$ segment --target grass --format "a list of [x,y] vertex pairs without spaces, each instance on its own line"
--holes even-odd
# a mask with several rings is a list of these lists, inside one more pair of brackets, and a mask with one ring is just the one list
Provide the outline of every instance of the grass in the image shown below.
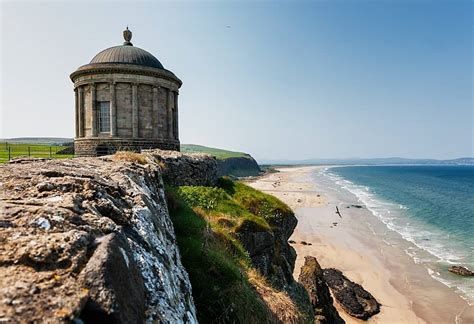
[[168,205],[174,226],[183,263],[190,276],[199,321],[206,323],[267,323],[276,321],[276,313],[283,312],[291,318],[298,318],[300,312],[285,292],[275,290],[254,268],[247,251],[243,247],[236,234],[247,226],[253,226],[255,231],[272,231],[267,219],[272,219],[271,211],[290,210],[282,202],[241,183],[221,178],[217,187],[185,186],[177,188],[167,188]]
[[181,145],[181,152],[188,153],[205,153],[214,156],[218,159],[224,160],[224,159],[236,157],[240,157],[249,158],[249,155],[245,153],[239,152],[230,151],[221,149],[207,147],[205,146],[190,144],[185,144]]
[[118,151],[113,155],[113,159],[117,161],[123,161],[132,162],[143,165],[147,163],[147,159],[146,158],[143,154],[135,152],[129,151]]
[[67,147],[65,146],[55,146],[36,144],[13,143],[4,142],[0,142],[0,163],[4,163],[8,162],[9,154],[10,150],[10,158],[25,157],[48,158],[70,158],[74,156],[71,154],[57,154],[57,152]]

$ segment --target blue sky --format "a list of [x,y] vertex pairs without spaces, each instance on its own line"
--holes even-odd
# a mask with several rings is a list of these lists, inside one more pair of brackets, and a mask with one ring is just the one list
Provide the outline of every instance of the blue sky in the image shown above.
[[99,50],[122,43],[122,30],[128,24],[133,33],[132,43],[152,53],[184,82],[180,92],[180,135],[182,143],[194,143],[249,152],[258,159],[283,159],[374,157],[392,156],[446,158],[473,156],[473,41],[472,28],[473,4],[469,1],[319,1],[273,2],[127,2],[1,2],[1,82],[0,137],[45,136],[72,137],[74,132],[74,92],[68,75],[81,65],[88,63]]

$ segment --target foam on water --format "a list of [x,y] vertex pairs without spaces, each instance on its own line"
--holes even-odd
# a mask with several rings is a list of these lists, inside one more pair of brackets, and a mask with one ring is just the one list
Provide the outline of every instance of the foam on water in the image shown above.
[[[414,245],[403,251],[413,259],[414,263],[425,267],[431,277],[449,287],[454,288],[470,305],[474,304],[474,289],[470,278],[459,278],[447,273],[441,273],[436,269],[432,269],[427,265],[438,263],[440,267],[447,268],[450,264],[472,265],[473,261],[472,249],[466,249],[465,245],[459,244],[451,238],[450,234],[413,217],[409,217],[411,211],[409,207],[399,203],[391,202],[379,196],[369,187],[364,185],[360,185],[346,179],[340,175],[332,171],[335,169],[327,168],[322,170],[321,174],[335,184],[341,189],[349,192],[356,196],[359,202],[364,205],[368,210],[390,230],[397,233],[405,240]],[[426,253],[421,256],[419,249],[428,252],[431,257],[427,257]],[[389,242],[384,239],[385,244],[390,245],[394,245],[394,243]],[[374,228],[369,225],[369,229],[376,235]]]

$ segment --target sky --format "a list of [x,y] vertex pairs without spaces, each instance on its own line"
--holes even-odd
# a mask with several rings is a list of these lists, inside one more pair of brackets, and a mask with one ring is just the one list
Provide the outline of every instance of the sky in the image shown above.
[[25,137],[74,137],[74,91],[69,75],[80,66],[87,64],[100,50],[123,43],[122,32],[127,24],[133,33],[133,44],[154,54],[166,68],[174,72],[183,82],[179,98],[181,143],[190,143],[247,152],[257,159],[361,158],[382,157],[438,158],[442,159],[474,156],[473,69],[473,2],[469,1],[254,1],[104,2],[68,1],[42,2],[0,1],[1,30],[0,49],[0,138]]

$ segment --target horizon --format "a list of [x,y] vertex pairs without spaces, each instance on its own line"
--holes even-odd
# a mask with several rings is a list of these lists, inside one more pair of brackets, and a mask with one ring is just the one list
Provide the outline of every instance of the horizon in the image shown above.
[[[120,44],[122,31],[127,24],[133,33],[133,44],[155,55],[164,66],[183,80],[180,96],[180,142],[249,153],[258,160],[356,159],[347,156],[357,156],[361,159],[376,158],[452,159],[474,156],[473,138],[472,65],[472,1],[409,2],[322,2],[275,3],[210,2],[202,3],[137,3],[131,11],[127,3],[94,3],[94,11],[77,3],[23,3],[5,2],[1,4],[1,81],[0,138],[25,137],[74,137],[74,92],[69,76],[76,68],[89,62],[95,54],[108,47]],[[87,24],[70,24],[85,17],[89,18]]]
[[[446,161],[464,159],[474,159],[474,156],[462,156],[446,159],[439,159],[427,157],[414,157],[392,156],[378,156],[374,157],[343,157],[339,158],[327,157],[312,157],[298,160],[285,158],[278,159],[272,158],[260,158],[256,161],[262,164],[270,163],[279,163],[288,162],[292,163],[305,162],[329,160],[339,160],[343,161],[358,160],[366,160],[389,159],[396,159],[419,160],[429,160]],[[47,139],[52,140],[52,139],[63,140],[71,140],[71,143],[75,138],[49,137],[18,137],[16,138],[0,138],[0,142],[11,140],[15,141],[17,143],[29,143],[27,139],[33,140],[44,139],[45,142],[38,141],[37,143],[47,143],[46,141]],[[190,145],[208,147],[204,145],[192,143],[181,143],[182,146]],[[211,147],[219,150],[229,151],[228,149],[220,147]],[[248,154],[248,152],[240,151],[231,151],[237,153],[243,153]]]

